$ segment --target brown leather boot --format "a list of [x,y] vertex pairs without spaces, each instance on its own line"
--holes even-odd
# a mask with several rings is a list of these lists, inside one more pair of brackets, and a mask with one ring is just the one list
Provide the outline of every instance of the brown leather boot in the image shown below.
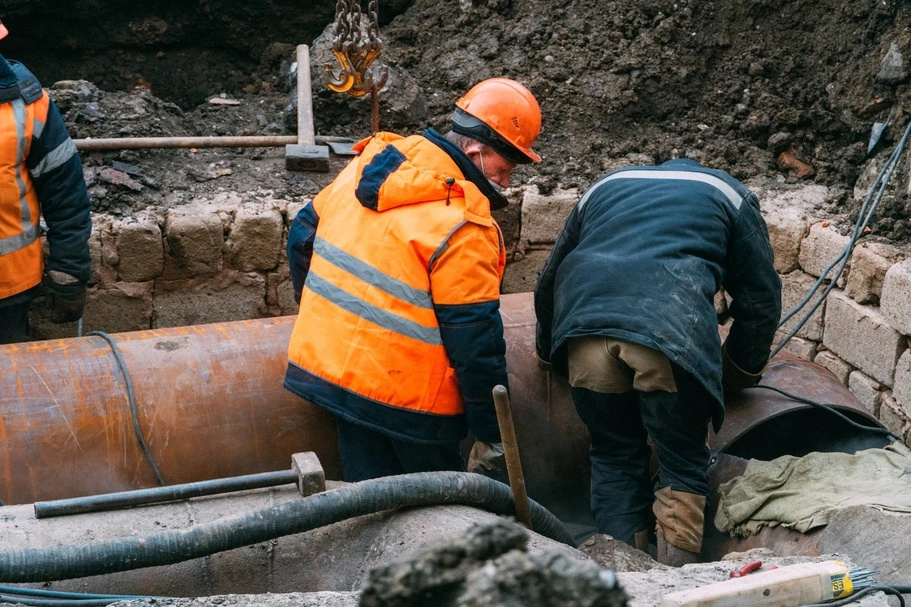
[[656,518],[657,552],[656,561],[671,566],[679,566],[690,563],[699,562],[703,536],[704,512],[706,500],[704,496],[673,490],[668,486],[656,492],[653,508]]
[[700,554],[682,549],[675,546],[666,540],[660,526],[657,530],[657,547],[656,560],[662,564],[674,567],[679,567],[687,564],[701,562]]

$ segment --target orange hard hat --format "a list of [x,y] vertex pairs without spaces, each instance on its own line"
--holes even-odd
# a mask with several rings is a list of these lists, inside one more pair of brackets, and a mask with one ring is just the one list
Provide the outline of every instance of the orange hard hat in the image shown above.
[[457,108],[452,117],[452,130],[487,144],[507,160],[520,164],[541,161],[541,157],[531,149],[541,130],[541,112],[537,100],[528,89],[516,81],[505,78],[491,78],[478,83],[456,102]]
[[2,21],[0,21],[0,39],[1,39],[5,38],[8,34],[9,33],[7,29],[2,23]]

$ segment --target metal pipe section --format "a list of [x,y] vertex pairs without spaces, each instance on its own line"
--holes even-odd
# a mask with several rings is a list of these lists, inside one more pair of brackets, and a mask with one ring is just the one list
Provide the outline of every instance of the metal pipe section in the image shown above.
[[[152,455],[168,485],[286,469],[293,453],[312,451],[319,457],[329,480],[341,478],[333,418],[322,409],[296,397],[282,387],[293,317],[283,317],[114,334],[133,384],[141,428]],[[107,343],[98,336],[0,346],[0,498],[11,505],[152,487],[157,484],[135,436],[123,377]],[[589,462],[587,430],[577,416],[566,380],[540,370],[535,353],[535,319],[532,293],[504,295],[500,302],[506,339],[512,413],[519,450],[529,464],[524,471],[528,495],[565,521],[588,521]],[[747,390],[729,405],[723,430],[710,438],[712,449],[751,458],[749,451],[785,454],[816,441],[826,450],[837,435],[852,441],[861,433],[811,407],[765,390]],[[870,425],[880,425],[832,374],[814,363],[778,356],[765,374],[762,382],[829,404]]]
[[[265,136],[189,136],[167,137],[140,137],[75,139],[74,143],[79,151],[91,151],[137,149],[211,148],[240,147],[282,147],[288,144],[298,144],[298,136],[294,135]],[[324,145],[331,143],[351,143],[352,139],[341,137],[315,135],[314,143]]]
[[[283,317],[114,334],[126,371],[130,376],[140,424],[151,456],[168,485],[288,469],[293,453],[315,451],[329,479],[341,478],[333,416],[283,389],[282,380],[287,363],[286,350],[294,319]],[[124,376],[109,344],[100,335],[0,346],[0,499],[11,505],[153,487],[159,485],[136,437]]]
[[35,515],[38,519],[139,506],[220,494],[231,492],[264,488],[297,483],[299,474],[293,470],[287,470],[189,483],[131,491],[100,494],[92,496],[40,502],[34,504]]

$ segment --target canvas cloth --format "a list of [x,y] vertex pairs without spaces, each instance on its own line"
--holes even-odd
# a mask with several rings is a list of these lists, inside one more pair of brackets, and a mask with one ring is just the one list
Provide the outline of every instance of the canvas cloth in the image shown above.
[[803,457],[783,456],[771,461],[750,460],[743,475],[722,484],[719,488],[718,507],[714,522],[718,530],[742,537],[753,535],[763,527],[780,525],[801,532],[826,525],[839,510],[858,505],[865,505],[895,513],[911,513],[911,451],[899,442],[885,448],[863,450],[855,454],[814,452]]

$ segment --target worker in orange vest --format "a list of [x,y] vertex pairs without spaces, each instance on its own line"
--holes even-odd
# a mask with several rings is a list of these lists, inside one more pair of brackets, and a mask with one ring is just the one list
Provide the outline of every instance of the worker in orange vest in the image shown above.
[[482,81],[456,102],[450,131],[443,136],[432,128],[408,138],[383,131],[355,145],[358,156],[296,216],[288,234],[288,258],[300,311],[290,342],[285,388],[335,414],[343,476],[348,481],[432,470],[465,470],[458,445],[469,429],[476,439],[467,463],[469,471],[492,473],[502,469],[503,451],[491,391],[498,383],[508,387],[502,319],[499,312],[500,285],[506,262],[503,236],[490,211],[508,204],[500,189],[508,186],[515,165],[541,161],[531,147],[541,131],[541,113],[534,95],[518,82],[502,77]]
[[[0,54],[0,343],[14,343],[29,340],[28,315],[31,301],[43,291],[52,322],[72,322],[81,318],[85,302],[86,285],[91,273],[88,239],[91,231],[90,204],[78,153],[55,104],[33,75],[20,63],[7,60]],[[48,259],[46,265],[43,260],[39,220],[42,215],[47,226]],[[0,40],[9,33],[0,21]]]

